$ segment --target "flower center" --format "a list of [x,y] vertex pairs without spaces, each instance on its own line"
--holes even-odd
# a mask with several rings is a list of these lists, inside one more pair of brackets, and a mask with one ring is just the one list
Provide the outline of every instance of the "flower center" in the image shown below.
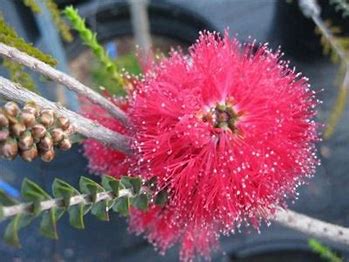
[[242,113],[237,113],[234,109],[231,103],[227,102],[223,103],[218,103],[207,112],[202,115],[201,117],[202,121],[210,123],[213,127],[217,128],[221,128],[227,130],[231,130],[234,134],[236,131],[236,122],[241,114]]

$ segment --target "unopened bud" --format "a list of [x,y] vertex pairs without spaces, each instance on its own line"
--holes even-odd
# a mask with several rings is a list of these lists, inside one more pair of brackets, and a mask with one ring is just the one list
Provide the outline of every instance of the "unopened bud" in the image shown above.
[[45,137],[41,139],[38,145],[39,145],[39,149],[45,151],[51,150],[53,147],[53,143],[52,138],[48,135],[45,136]]
[[38,142],[38,141],[46,135],[46,128],[41,124],[35,124],[31,129],[33,138]]
[[12,138],[8,138],[0,147],[0,156],[1,154],[4,158],[12,160],[13,159],[17,156],[18,150],[18,146],[16,140]]
[[21,151],[20,154],[21,156],[25,161],[30,162],[35,159],[38,155],[38,151],[36,146],[34,143],[33,146],[27,150]]
[[25,132],[26,128],[24,124],[19,122],[11,126],[11,134],[18,137],[22,135]]
[[9,136],[9,130],[6,128],[2,128],[4,129],[0,129],[0,142],[3,141],[5,141]]
[[65,151],[69,150],[72,146],[72,145],[71,141],[67,138],[64,138],[59,145],[59,148],[64,151]]
[[0,113],[0,128],[7,127],[8,127],[9,123],[9,121],[7,117],[1,112]]
[[10,116],[16,117],[17,115],[20,111],[19,107],[18,106],[15,102],[10,101],[5,104],[3,108],[4,108],[5,113]]
[[28,131],[27,130],[24,134],[23,133],[19,139],[19,141],[18,145],[21,150],[27,150],[31,148],[34,142],[34,140],[30,132]]
[[34,125],[36,121],[35,116],[35,115],[29,112],[23,111],[20,114],[20,118],[25,125],[26,127],[30,127]]
[[27,105],[26,103],[22,109],[22,111],[33,114],[34,116],[38,116],[38,107],[33,103],[27,103]]
[[40,151],[40,155],[41,159],[45,162],[49,162],[52,161],[55,156],[55,153],[53,149],[51,149],[47,151]]
[[52,115],[44,113],[43,112],[40,116],[40,123],[47,127],[49,127],[53,125],[54,119]]
[[65,117],[61,116],[57,118],[58,126],[62,128],[63,130],[67,130],[70,126],[70,121]]
[[53,142],[55,145],[60,143],[64,138],[64,131],[62,129],[58,128],[55,128],[51,130],[51,134]]
[[53,125],[54,121],[54,116],[52,112],[47,110],[41,112],[39,120],[45,127],[49,127]]

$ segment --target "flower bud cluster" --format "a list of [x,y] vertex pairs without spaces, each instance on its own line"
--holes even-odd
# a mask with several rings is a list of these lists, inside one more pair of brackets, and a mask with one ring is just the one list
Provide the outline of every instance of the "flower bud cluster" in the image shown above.
[[40,108],[34,103],[28,103],[24,105],[22,109],[15,103],[11,101],[0,107],[0,156],[10,160],[15,159],[18,154],[26,161],[30,162],[38,156],[45,162],[50,162],[55,156],[55,148],[66,150],[70,149],[72,144],[69,136],[72,130],[69,120],[66,118],[61,116],[57,116],[53,110]]

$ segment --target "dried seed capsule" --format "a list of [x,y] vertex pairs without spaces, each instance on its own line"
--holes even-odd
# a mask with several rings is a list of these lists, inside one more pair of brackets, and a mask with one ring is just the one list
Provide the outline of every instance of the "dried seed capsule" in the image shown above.
[[25,132],[26,128],[24,124],[19,122],[11,126],[11,135],[19,137],[20,136]]
[[55,145],[59,144],[64,138],[65,137],[64,134],[65,134],[63,130],[59,128],[55,128],[51,130],[51,134],[53,142]]
[[0,129],[0,142],[3,141],[5,141],[9,136],[9,132],[8,128],[2,128],[4,129]]
[[9,123],[9,121],[7,117],[1,112],[0,113],[0,128],[7,127],[8,127]]
[[63,130],[67,130],[70,126],[70,121],[65,117],[61,116],[57,118],[58,126],[62,128]]
[[59,145],[59,148],[64,151],[65,151],[69,150],[72,146],[72,145],[71,141],[67,138],[64,138]]
[[30,132],[28,131],[25,132],[25,133],[20,136],[18,145],[21,150],[27,150],[31,148],[34,142],[34,140]]
[[7,119],[8,119],[10,125],[13,125],[19,122],[18,118],[13,116],[7,115]]
[[47,132],[45,127],[41,124],[35,124],[31,129],[32,135],[35,141],[37,141],[37,142],[46,135],[46,131]]
[[37,148],[35,144],[33,144],[33,146],[27,150],[21,151],[20,154],[23,159],[28,162],[30,162],[38,156],[38,152]]
[[52,149],[53,147],[53,143],[52,138],[48,135],[45,136],[45,137],[41,139],[38,145],[40,150],[47,151]]
[[53,149],[51,149],[47,151],[40,151],[40,155],[41,159],[45,162],[49,162],[52,161],[55,156],[55,153]]
[[15,158],[17,156],[18,152],[18,147],[17,142],[16,140],[12,138],[9,138],[1,145],[0,150],[0,155],[7,159],[11,160]]
[[4,108],[5,113],[10,116],[16,117],[17,115],[20,111],[19,107],[18,106],[15,102],[10,101],[5,104],[3,108]]
[[33,114],[36,118],[38,115],[38,107],[33,103],[28,103],[26,104],[25,104],[22,110],[22,111]]
[[25,125],[26,127],[30,127],[34,125],[36,122],[35,115],[31,113],[26,111],[22,111],[20,114],[20,118]]
[[53,110],[47,109],[45,109],[41,111],[40,115],[39,120],[45,127],[49,127],[53,125],[54,123],[54,114]]

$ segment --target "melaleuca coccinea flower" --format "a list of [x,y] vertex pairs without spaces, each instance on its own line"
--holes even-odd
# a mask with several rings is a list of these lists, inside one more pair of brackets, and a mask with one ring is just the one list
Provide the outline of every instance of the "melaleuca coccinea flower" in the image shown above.
[[286,207],[286,198],[295,196],[297,187],[304,182],[305,178],[314,174],[317,162],[314,143],[317,139],[316,124],[312,119],[315,113],[314,108],[317,103],[306,79],[301,77],[288,67],[287,63],[280,60],[280,52],[273,53],[264,45],[259,47],[243,45],[227,36],[221,37],[216,34],[204,33],[190,50],[188,55],[174,52],[146,74],[132,95],[128,112],[133,127],[128,132],[135,138],[133,146],[136,155],[130,160],[129,175],[141,175],[145,179],[157,178],[157,191],[165,190],[168,194],[168,203],[163,207],[152,206],[148,212],[133,211],[130,220],[130,229],[143,234],[163,252],[177,242],[181,244],[181,259],[187,261],[198,255],[209,257],[211,250],[218,246],[217,241],[220,234],[229,234],[244,224],[258,227],[261,220],[268,218],[278,206]]

